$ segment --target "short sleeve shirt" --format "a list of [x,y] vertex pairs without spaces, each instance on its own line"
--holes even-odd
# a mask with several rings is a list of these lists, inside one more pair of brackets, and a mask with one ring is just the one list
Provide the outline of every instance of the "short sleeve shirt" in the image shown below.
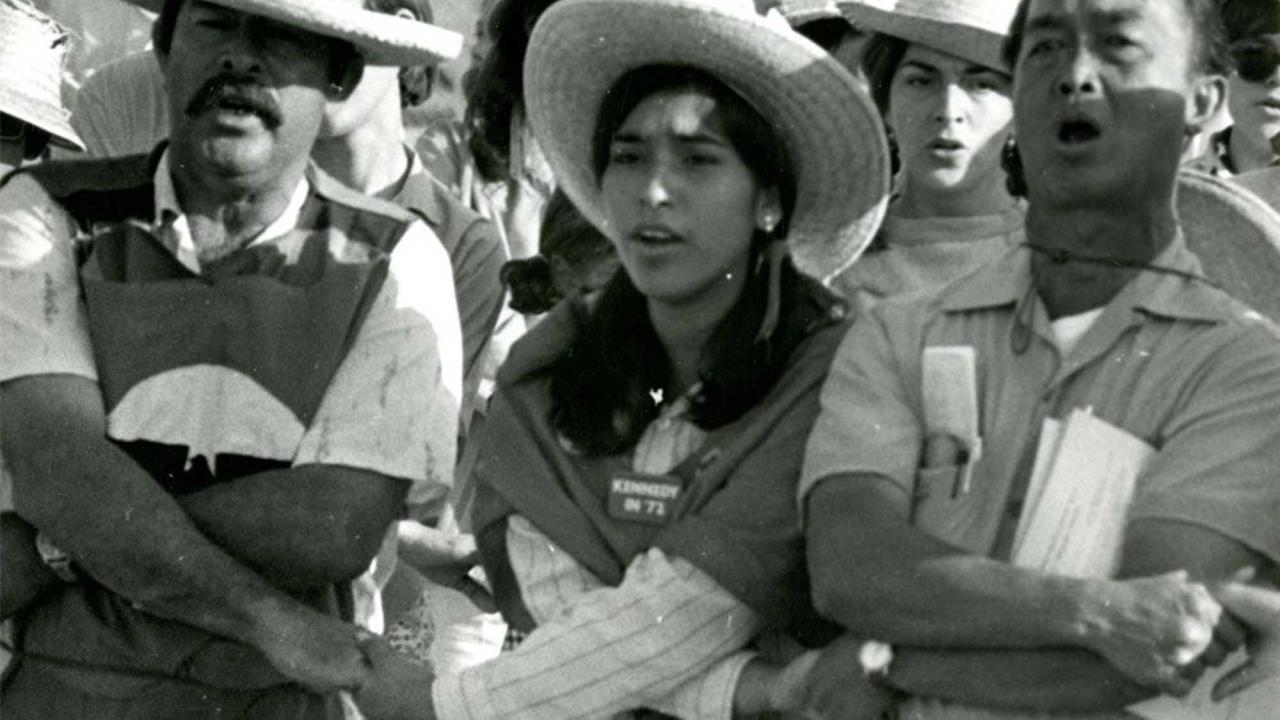
[[[461,336],[448,257],[423,222],[413,222],[391,253],[388,274],[307,425],[253,378],[224,367],[201,364],[174,368],[134,386],[108,413],[108,435],[119,442],[140,440],[189,447],[190,459],[228,452],[298,465],[310,463],[343,464],[410,481],[410,502],[427,502],[443,495],[452,479],[462,372]],[[0,344],[0,382],[31,375],[60,373],[98,379],[74,248],[75,226],[67,212],[31,177],[18,174],[0,192]],[[155,171],[156,236],[179,263],[196,273],[200,272],[193,241],[171,185],[166,154]],[[310,187],[304,180],[281,216],[249,245],[270,245],[294,227]]]
[[[1062,419],[1075,408],[1090,408],[1095,416],[1147,442],[1157,450],[1140,475],[1130,519],[1162,519],[1192,523],[1212,529],[1276,561],[1280,555],[1280,341],[1271,322],[1202,281],[1148,271],[1139,273],[1108,305],[1067,356],[1060,354],[1043,304],[1030,288],[1029,250],[1019,248],[981,270],[930,295],[883,302],[855,324],[838,351],[822,394],[822,408],[808,445],[800,489],[801,502],[817,483],[853,473],[880,476],[913,500],[915,524],[939,538],[975,554],[994,555],[1001,526],[1016,521],[1044,418]],[[975,349],[979,421],[984,446],[968,492],[954,493],[954,467],[920,471],[923,440],[922,353],[928,347],[967,346]],[[1199,262],[1178,237],[1153,264],[1200,275]],[[1029,343],[1016,342],[1020,329],[1029,331]]]

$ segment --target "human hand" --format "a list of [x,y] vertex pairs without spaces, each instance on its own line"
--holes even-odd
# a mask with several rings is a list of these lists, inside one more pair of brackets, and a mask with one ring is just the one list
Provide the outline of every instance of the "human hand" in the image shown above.
[[357,642],[357,636],[364,631],[351,624],[313,610],[299,606],[278,609],[264,620],[255,645],[278,671],[291,680],[317,693],[324,694],[359,688],[368,679],[370,668]]
[[397,652],[381,636],[366,634],[360,638],[360,647],[372,668],[369,680],[353,697],[362,714],[371,720],[432,720],[436,717],[432,696],[433,677],[429,668]]
[[1219,680],[1213,688],[1212,699],[1219,701],[1244,690],[1261,681],[1280,676],[1280,590],[1247,584],[1252,575],[1252,570],[1237,575],[1235,579],[1216,588],[1215,596],[1224,607],[1248,627],[1248,659]]
[[398,523],[399,557],[433,583],[462,593],[483,612],[490,613],[497,611],[496,603],[488,589],[469,576],[469,571],[480,561],[474,535],[450,532],[430,527],[416,521],[406,520]]
[[1140,684],[1157,688],[1165,693],[1181,697],[1189,692],[1203,670],[1202,664],[1192,663],[1214,642],[1214,631],[1222,615],[1222,608],[1202,583],[1190,582],[1184,570],[1161,575],[1122,581],[1108,581],[1103,587],[1102,601],[1096,617],[1088,620],[1092,636],[1089,646],[1132,680]]
[[837,719],[844,720],[879,719],[897,700],[891,692],[875,685],[863,675],[858,658],[863,640],[846,633],[824,648],[807,652],[791,662],[773,679],[769,694],[770,706],[787,716],[809,720]]

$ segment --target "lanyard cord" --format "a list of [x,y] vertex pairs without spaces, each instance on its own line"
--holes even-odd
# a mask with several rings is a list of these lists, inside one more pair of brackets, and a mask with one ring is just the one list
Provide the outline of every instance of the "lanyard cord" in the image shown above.
[[[1022,245],[1035,252],[1048,255],[1054,264],[1061,265],[1076,263],[1101,266],[1116,269],[1129,269],[1147,271],[1179,277],[1188,280],[1202,282],[1216,288],[1220,287],[1205,276],[1191,272],[1155,265],[1140,261],[1104,256],[1094,256],[1078,254],[1066,249],[1051,247],[1023,241]],[[1023,355],[1029,349],[1032,335],[1032,314],[1034,310],[1034,300],[1039,288],[1033,271],[1031,281],[1014,320],[1010,341],[1013,352],[1018,355]]]

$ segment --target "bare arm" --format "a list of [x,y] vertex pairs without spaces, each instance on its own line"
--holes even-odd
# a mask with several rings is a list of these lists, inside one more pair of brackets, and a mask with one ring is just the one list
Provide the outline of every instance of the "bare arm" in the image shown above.
[[64,549],[99,582],[152,614],[184,622],[259,648],[284,674],[320,690],[358,685],[365,672],[352,628],[305,607],[280,592],[207,539],[178,504],[127,456],[104,438],[105,418],[99,390],[94,381],[71,375],[28,376],[0,385],[0,399],[8,417],[22,420],[3,424],[0,441],[14,480],[14,502],[18,513]]
[[305,465],[290,469],[261,473],[178,498],[179,503],[199,530],[219,547],[283,589],[300,589],[349,580],[367,569],[392,521],[401,513],[409,483],[370,471],[341,466]]
[[[1121,672],[1097,654],[1080,649],[1049,649],[1024,651],[903,649],[896,653],[891,680],[894,686],[912,694],[976,705],[1014,709],[1088,711],[1118,709],[1160,693],[1156,689],[1131,682]],[[1238,568],[1263,562],[1257,555],[1222,535],[1199,526],[1167,521],[1138,521],[1129,531],[1121,576],[1144,577],[1178,568],[1187,570],[1192,578],[1213,583],[1228,578]],[[1219,622],[1216,639],[1200,661],[1190,664],[1165,690],[1175,692],[1187,692],[1206,666],[1218,664],[1243,641],[1244,632],[1229,618]]]

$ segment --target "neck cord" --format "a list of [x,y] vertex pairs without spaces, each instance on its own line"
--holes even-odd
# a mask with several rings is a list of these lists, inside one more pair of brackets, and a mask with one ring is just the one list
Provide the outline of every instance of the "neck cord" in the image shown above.
[[[1096,256],[1077,254],[1067,249],[1051,247],[1023,241],[1022,245],[1035,252],[1048,255],[1054,264],[1061,265],[1076,263],[1101,266],[1116,269],[1127,269],[1147,271],[1179,277],[1186,280],[1199,281],[1218,288],[1216,283],[1204,276],[1196,273],[1155,265],[1141,261],[1107,256]],[[1015,354],[1022,355],[1029,349],[1032,335],[1032,315],[1038,288],[1037,278],[1033,271],[1031,281],[1017,313],[1011,335],[1011,347]]]

